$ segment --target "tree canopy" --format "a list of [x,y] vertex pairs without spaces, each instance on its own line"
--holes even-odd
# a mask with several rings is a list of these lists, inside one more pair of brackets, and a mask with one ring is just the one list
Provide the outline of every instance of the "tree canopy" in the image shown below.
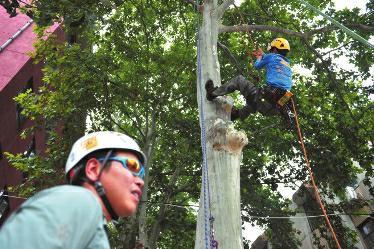
[[[134,137],[139,141],[150,158],[147,171],[147,199],[143,199],[142,207],[145,212],[139,212],[138,219],[122,221],[113,231],[112,241],[120,248],[133,248],[137,235],[145,236],[151,248],[192,248],[196,222],[196,209],[194,205],[198,202],[201,171],[200,133],[196,97],[196,21],[198,14],[194,1],[168,1],[148,0],[54,1],[36,0],[24,5],[24,11],[36,21],[40,38],[44,29],[54,21],[62,22],[67,32],[77,34],[79,43],[59,43],[52,38],[47,40],[40,39],[36,44],[35,61],[44,63],[43,75],[44,86],[37,91],[22,94],[15,99],[25,108],[23,112],[31,118],[41,120],[40,126],[56,127],[62,122],[65,130],[58,134],[51,129],[46,159],[25,159],[20,156],[10,156],[11,162],[20,169],[29,172],[29,178],[24,187],[29,183],[35,191],[61,181],[63,175],[54,174],[62,170],[69,146],[84,131],[115,129]],[[366,82],[372,82],[373,50],[350,37],[305,7],[298,1],[285,0],[273,1],[248,1],[229,9],[223,17],[219,42],[219,55],[222,80],[226,81],[240,73],[259,86],[264,84],[264,75],[254,71],[248,51],[260,47],[265,48],[274,37],[281,36],[289,40],[291,47],[290,58],[294,69],[293,92],[296,97],[297,111],[316,180],[324,197],[342,196],[345,188],[355,183],[358,173],[366,173],[366,183],[373,174],[373,86]],[[265,117],[259,114],[234,124],[247,133],[250,143],[244,148],[241,172],[241,185],[243,221],[255,223],[264,227],[275,248],[297,248],[298,242],[290,221],[254,217],[281,216],[293,215],[288,202],[279,193],[279,183],[296,189],[308,179],[296,134],[285,130],[281,120],[276,117]],[[336,10],[332,0],[310,0],[309,2],[368,40],[372,37],[374,29],[374,0],[367,1],[366,9]],[[0,4],[13,15],[19,6],[15,0],[0,0]],[[346,249],[354,239],[349,231],[342,229],[338,233]],[[36,181],[35,173],[40,177],[50,177],[48,181]],[[242,103],[241,98],[234,94],[235,102]],[[333,223],[338,226],[341,222],[337,220]]]

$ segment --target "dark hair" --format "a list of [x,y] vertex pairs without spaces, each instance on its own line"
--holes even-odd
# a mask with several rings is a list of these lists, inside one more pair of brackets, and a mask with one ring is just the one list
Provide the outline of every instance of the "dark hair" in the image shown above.
[[279,54],[280,54],[285,57],[287,56],[287,54],[289,51],[285,49],[281,49],[275,48]]
[[[87,178],[85,172],[85,167],[88,160],[92,158],[97,158],[95,159],[102,158],[103,158],[108,155],[109,149],[105,149],[101,150],[95,151],[87,155],[78,162],[76,166],[70,170],[74,170],[74,174],[71,179],[69,179],[70,177],[68,173],[66,178],[67,182],[73,185],[81,186],[84,182],[87,182]],[[113,150],[111,154],[115,154],[117,152]]]

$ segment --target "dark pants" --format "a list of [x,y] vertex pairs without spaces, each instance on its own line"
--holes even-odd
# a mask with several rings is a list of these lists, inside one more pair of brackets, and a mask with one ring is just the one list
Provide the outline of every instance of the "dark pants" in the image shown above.
[[222,96],[235,91],[239,90],[244,97],[246,101],[246,105],[241,109],[237,110],[237,115],[242,121],[251,114],[257,111],[266,116],[280,115],[284,116],[283,108],[278,108],[276,104],[279,98],[283,96],[286,90],[281,89],[268,86],[262,88],[258,88],[253,84],[246,79],[241,75],[239,75],[216,89],[213,91],[213,95],[218,96]]

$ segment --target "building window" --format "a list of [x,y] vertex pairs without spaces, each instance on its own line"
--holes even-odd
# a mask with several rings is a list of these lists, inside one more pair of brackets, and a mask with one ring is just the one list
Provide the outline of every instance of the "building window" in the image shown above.
[[366,219],[358,228],[363,238],[365,243],[368,248],[374,248],[374,222],[373,217],[370,217]]
[[[23,115],[22,114],[23,109],[21,105],[17,103],[16,106],[16,113],[17,125],[18,129],[21,129],[22,126],[25,122],[27,120],[25,116]],[[28,81],[26,85],[22,90],[20,93],[23,93],[30,89],[33,91],[33,77],[31,77]]]
[[7,195],[7,191],[5,189],[1,189],[3,190],[0,190],[0,225],[3,222],[9,211],[9,203]]

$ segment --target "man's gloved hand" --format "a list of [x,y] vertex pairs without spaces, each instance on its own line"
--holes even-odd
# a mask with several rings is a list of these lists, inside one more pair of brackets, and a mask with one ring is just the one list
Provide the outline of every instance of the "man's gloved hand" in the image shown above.
[[263,55],[263,51],[260,47],[259,49],[255,50],[252,52],[253,56],[257,57],[255,58],[257,59],[261,59]]

